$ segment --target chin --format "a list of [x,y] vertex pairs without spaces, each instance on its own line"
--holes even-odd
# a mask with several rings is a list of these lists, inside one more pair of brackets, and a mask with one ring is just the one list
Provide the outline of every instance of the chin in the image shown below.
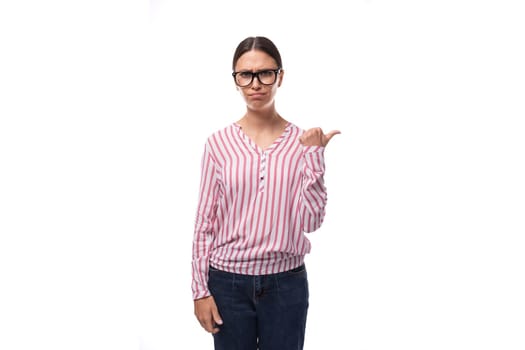
[[272,106],[272,103],[268,101],[259,101],[253,102],[255,101],[249,101],[251,102],[247,102],[247,106],[249,109],[256,110],[263,110],[267,109]]

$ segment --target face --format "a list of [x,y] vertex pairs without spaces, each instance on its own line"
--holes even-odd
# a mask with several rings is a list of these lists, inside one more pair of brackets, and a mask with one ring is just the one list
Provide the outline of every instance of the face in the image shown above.
[[[278,88],[281,85],[283,76],[283,71],[281,70],[276,79],[275,83],[272,85],[263,85],[255,76],[251,84],[245,87],[237,87],[246,102],[248,108],[255,110],[261,110],[273,106],[274,98]],[[268,70],[274,70],[278,68],[277,64],[273,58],[265,52],[257,50],[252,50],[243,54],[238,60],[235,67],[235,72],[258,72]]]

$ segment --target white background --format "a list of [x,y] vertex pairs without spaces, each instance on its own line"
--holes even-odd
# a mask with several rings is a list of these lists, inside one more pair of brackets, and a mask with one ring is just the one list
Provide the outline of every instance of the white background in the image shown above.
[[245,108],[230,76],[232,55],[237,44],[247,36],[264,35],[275,41],[283,56],[285,80],[277,95],[277,110],[287,119],[304,128],[341,129],[326,150],[329,199],[324,227],[309,236],[314,247],[307,259],[311,296],[305,349],[405,350],[454,349],[525,349],[525,223],[525,147],[523,122],[525,115],[525,13],[518,1],[312,1],[153,1],[149,2],[111,1],[3,2],[0,12],[0,349],[122,350],[212,349],[212,342],[194,318],[190,286],[191,247],[201,154],[206,136],[240,118]]

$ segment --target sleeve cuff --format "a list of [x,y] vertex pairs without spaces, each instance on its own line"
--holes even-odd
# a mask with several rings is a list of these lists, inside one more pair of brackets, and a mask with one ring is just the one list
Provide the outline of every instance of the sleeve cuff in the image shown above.
[[325,147],[323,146],[301,146],[303,147],[302,152],[303,154],[312,153],[324,153]]
[[204,290],[199,292],[193,293],[193,300],[201,299],[207,297],[211,295],[210,291],[208,290]]

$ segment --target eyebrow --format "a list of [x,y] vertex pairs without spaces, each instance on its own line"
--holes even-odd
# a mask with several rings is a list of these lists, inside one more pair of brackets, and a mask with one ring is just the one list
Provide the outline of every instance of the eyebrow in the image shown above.
[[281,69],[278,67],[275,68],[266,68],[258,70],[252,71],[254,70],[240,70],[234,72],[243,73],[256,73],[266,71],[273,71]]

